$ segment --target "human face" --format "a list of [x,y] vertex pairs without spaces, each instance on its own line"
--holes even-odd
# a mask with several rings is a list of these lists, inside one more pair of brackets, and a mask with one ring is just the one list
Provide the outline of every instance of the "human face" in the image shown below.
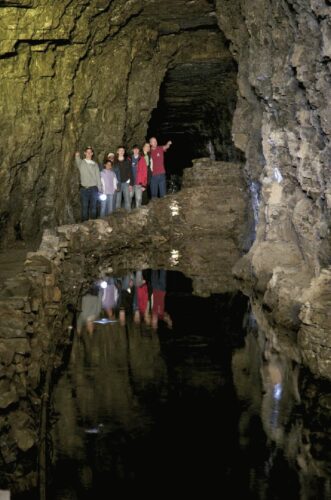
[[93,150],[91,148],[87,148],[85,151],[85,155],[86,159],[87,159],[91,160],[93,156]]
[[151,145],[152,149],[155,149],[156,148],[158,144],[156,139],[155,137],[151,137],[149,143],[150,141],[150,147]]
[[125,153],[125,149],[121,147],[122,148],[118,148],[117,153],[119,157],[123,157]]
[[109,170],[112,168],[112,163],[111,161],[107,161],[105,165],[105,167],[108,171]]
[[145,155],[146,154],[149,153],[151,148],[149,143],[145,143],[143,147],[143,151]]
[[134,156],[138,156],[139,154],[139,148],[134,148],[132,151]]

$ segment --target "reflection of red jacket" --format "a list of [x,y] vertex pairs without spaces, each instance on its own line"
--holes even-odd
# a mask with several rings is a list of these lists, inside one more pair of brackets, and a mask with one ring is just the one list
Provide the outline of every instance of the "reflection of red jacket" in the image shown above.
[[146,311],[148,303],[148,290],[147,285],[146,283],[138,287],[137,292],[137,296],[138,308],[141,314],[143,315]]
[[139,184],[145,187],[147,186],[147,166],[145,158],[141,156],[138,162],[136,180],[136,184]]
[[162,290],[155,289],[154,291],[153,289],[153,313],[158,315],[157,316],[161,319],[163,319],[165,306],[165,298],[166,292]]

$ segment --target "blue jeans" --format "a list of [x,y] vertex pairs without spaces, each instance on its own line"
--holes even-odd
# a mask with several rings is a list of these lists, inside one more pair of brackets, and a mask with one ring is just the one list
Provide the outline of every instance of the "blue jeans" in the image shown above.
[[135,207],[138,208],[141,206],[142,202],[142,193],[143,193],[141,185],[134,185],[132,190],[131,193],[131,200],[134,196],[135,200]]
[[116,195],[116,209],[117,209],[121,208],[122,198],[122,194],[124,199],[125,208],[127,211],[131,211],[131,198],[130,194],[129,183],[124,182],[126,183],[121,183],[120,186],[121,191],[117,192]]
[[81,210],[81,216],[83,221],[90,219],[95,219],[97,216],[98,189],[96,186],[95,186],[86,188],[82,187],[80,188]]
[[164,174],[159,174],[157,175],[152,175],[150,186],[151,192],[151,197],[154,198],[158,196],[158,190],[159,192],[159,196],[163,198],[166,194],[166,175]]
[[114,195],[112,194],[108,194],[106,200],[101,200],[100,203],[100,217],[104,217],[107,216],[112,213],[114,208],[113,204],[114,200]]

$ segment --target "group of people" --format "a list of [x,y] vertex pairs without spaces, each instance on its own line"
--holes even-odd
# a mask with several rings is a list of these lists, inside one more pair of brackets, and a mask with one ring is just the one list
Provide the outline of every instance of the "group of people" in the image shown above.
[[128,156],[124,147],[120,146],[115,153],[108,153],[104,160],[103,165],[99,166],[93,159],[94,152],[92,147],[87,147],[84,152],[85,159],[81,159],[80,153],[76,152],[75,159],[80,175],[80,193],[82,221],[98,218],[96,216],[104,217],[110,214],[115,210],[121,208],[123,200],[126,211],[130,211],[134,200],[135,207],[139,208],[142,203],[143,192],[149,190],[151,198],[162,197],[166,196],[166,174],[164,162],[164,154],[173,143],[169,140],[165,145],[159,146],[156,138],[153,137],[140,148],[137,144],[132,147],[132,155]]
[[94,323],[105,315],[107,320],[118,320],[122,326],[125,324],[128,318],[132,318],[135,324],[157,329],[159,321],[163,321],[168,328],[172,328],[172,321],[169,314],[165,308],[166,284],[166,272],[163,268],[159,270],[141,271],[141,270],[131,273],[119,278],[110,277],[98,283],[93,284],[88,291],[82,298],[81,312],[78,318],[77,325],[77,331],[80,334],[84,325],[89,333],[93,333],[94,327]]

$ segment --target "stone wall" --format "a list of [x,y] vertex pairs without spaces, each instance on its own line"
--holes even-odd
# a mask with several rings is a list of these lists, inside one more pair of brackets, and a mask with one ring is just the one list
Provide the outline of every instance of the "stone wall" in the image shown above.
[[231,42],[231,50],[238,63],[238,100],[232,129],[235,145],[245,153],[247,173],[251,180],[259,182],[261,187],[257,238],[248,255],[236,267],[236,275],[252,285],[271,323],[277,323],[281,329],[292,329],[290,336],[299,331],[298,341],[305,359],[312,370],[320,375],[330,377],[328,340],[331,330],[327,309],[330,299],[326,284],[330,278],[330,182],[331,128],[330,59],[331,39],[329,2],[323,0],[259,1],[238,0],[230,3],[217,0],[217,13],[220,26]]
[[0,295],[0,485],[11,483],[20,490],[36,485],[37,477],[35,469],[37,447],[40,443],[39,429],[41,405],[48,405],[49,389],[45,383],[45,375],[61,365],[64,351],[71,338],[74,315],[80,306],[79,299],[91,282],[111,274],[118,267],[134,270],[152,267],[175,268],[192,277],[194,293],[205,296],[215,293],[232,293],[236,290],[231,269],[242,253],[246,238],[246,229],[249,210],[242,165],[199,159],[193,167],[185,172],[183,190],[173,195],[158,199],[128,214],[122,210],[105,219],[91,220],[81,224],[64,225],[52,230],[45,230],[39,250],[27,254],[23,272],[7,280]]
[[[136,142],[140,144],[144,141],[152,111],[157,105],[160,87],[167,70],[183,64],[204,68],[207,62],[228,68],[232,57],[218,28],[213,6],[205,0],[193,6],[181,1],[169,3],[146,0],[129,1],[71,0],[56,2],[49,0],[33,0],[21,2],[0,2],[0,81],[2,128],[0,179],[0,241],[12,243],[17,237],[28,240],[40,235],[43,229],[79,220],[78,177],[73,160],[75,151],[93,144],[98,159],[102,160],[105,152],[113,151],[123,143],[129,147]],[[231,73],[227,79],[232,85],[222,83],[219,93],[221,102],[233,101],[235,78]],[[228,136],[229,124],[223,121],[224,134]],[[215,99],[216,81],[211,99]]]

